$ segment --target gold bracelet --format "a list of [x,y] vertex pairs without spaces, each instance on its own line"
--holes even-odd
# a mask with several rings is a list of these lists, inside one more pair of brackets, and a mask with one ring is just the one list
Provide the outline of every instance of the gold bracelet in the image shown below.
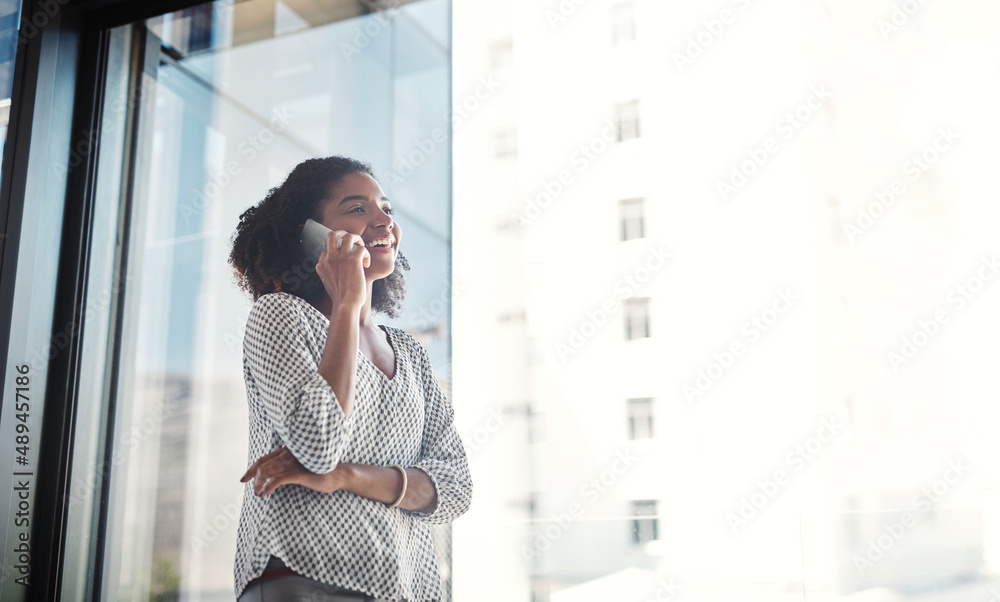
[[402,501],[405,496],[407,488],[407,475],[404,468],[397,464],[394,464],[389,467],[398,469],[402,475],[403,481],[402,487],[399,495],[397,499],[392,504],[387,507],[394,508],[398,506]]

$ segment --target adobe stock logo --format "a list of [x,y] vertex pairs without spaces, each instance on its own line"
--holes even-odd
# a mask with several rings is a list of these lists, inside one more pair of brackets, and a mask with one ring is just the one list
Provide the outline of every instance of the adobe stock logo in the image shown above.
[[950,492],[965,475],[971,471],[971,467],[967,465],[960,458],[949,462],[941,478],[937,479],[929,486],[924,488],[912,498],[912,504],[916,509],[916,513],[909,511],[903,512],[897,521],[892,521],[882,526],[882,533],[866,542],[864,555],[855,554],[852,559],[857,570],[863,575],[890,552],[906,535],[910,529],[919,524],[919,517],[927,513]]
[[721,352],[712,352],[712,358],[705,367],[698,369],[693,384],[687,383],[682,384],[681,392],[687,405],[692,406],[696,399],[704,396],[736,363],[736,359],[744,355],[749,345],[756,342],[777,323],[780,317],[793,307],[798,300],[797,294],[788,287],[783,290],[778,290],[769,307],[754,315],[742,325],[740,332],[746,339],[739,337],[732,339]]
[[[557,176],[543,181],[536,193],[526,196],[523,210],[518,214],[511,214],[510,221],[523,229],[538,219],[549,206],[576,183],[574,172],[567,168],[558,170]],[[578,146],[569,157],[568,163],[573,166],[577,166],[576,173],[582,174],[607,151],[612,147],[616,140],[618,127],[610,118],[603,122],[604,127],[588,141]]]
[[[686,67],[694,64],[695,60],[702,56],[725,32],[728,26],[734,25],[739,14],[727,8],[722,8],[716,18],[702,20],[703,28],[693,35],[686,36],[686,45],[682,51],[674,51],[672,57],[679,73],[683,73]],[[738,5],[741,11],[745,11],[749,8],[750,0],[731,0]]]
[[399,7],[400,1],[393,0],[389,5],[379,10],[368,20],[362,25],[355,28],[355,34],[350,43],[341,41],[340,48],[341,52],[348,65],[352,62],[355,55],[361,54],[362,50],[368,47],[379,36],[386,30],[390,30],[395,12]]
[[[874,225],[875,221],[885,214],[907,191],[907,185],[900,177],[891,182],[884,188],[875,190],[873,194],[875,200],[869,202],[867,206],[859,208],[857,217],[854,223],[845,223],[843,227],[849,242],[853,243]],[[902,166],[902,174],[910,177],[910,182],[916,182],[936,164],[953,146],[962,137],[950,126],[938,128],[935,139],[910,157]]]
[[905,0],[893,6],[893,9],[887,19],[879,19],[877,23],[879,31],[882,35],[884,40],[888,41],[890,34],[897,32],[913,17],[917,14],[922,6],[928,0]]
[[727,513],[726,520],[734,535],[739,529],[748,525],[782,490],[786,486],[790,483],[794,475],[799,473],[831,443],[845,428],[845,424],[839,422],[835,416],[826,417],[813,434],[795,445],[784,457],[786,467],[774,471],[770,478],[755,481],[755,489],[748,496],[740,497],[738,511]]
[[[766,138],[756,146],[746,149],[745,153],[747,158],[738,160],[731,165],[729,175],[716,180],[716,188],[723,201],[727,201],[744,187],[754,175],[761,171],[771,158],[781,150],[781,144],[776,135]],[[815,116],[821,114],[834,94],[823,84],[811,86],[805,99],[793,108],[788,110],[775,122],[774,130],[785,141],[790,141]]]
[[586,311],[584,318],[573,327],[565,341],[556,341],[554,348],[561,362],[565,363],[568,357],[575,354],[586,345],[588,341],[597,335],[601,328],[611,320],[614,315],[622,309],[623,305],[638,289],[652,278],[654,274],[667,264],[671,258],[671,254],[662,248],[650,246],[644,261],[616,281],[613,286],[616,296],[609,296],[597,307]]
[[943,297],[948,305],[938,308],[929,318],[917,320],[917,326],[909,334],[901,336],[899,349],[887,352],[887,360],[892,370],[898,372],[901,366],[908,364],[925,347],[950,323],[954,312],[960,311],[986,287],[984,286],[1000,273],[1000,264],[995,253],[991,257],[980,257],[980,265],[975,273],[964,281],[948,290]]
[[492,435],[500,431],[505,423],[502,415],[495,409],[488,410],[488,418],[484,421],[482,425],[467,433],[460,435],[464,445],[469,453],[472,454],[478,451],[491,439]]
[[[565,510],[546,520],[545,526],[539,525],[532,537],[531,545],[522,547],[521,554],[526,561],[542,556],[578,519],[583,518],[585,505],[575,500]],[[615,485],[619,478],[628,472],[639,459],[628,449],[622,450],[615,451],[615,456],[606,469],[597,476],[592,478],[580,488],[579,492],[589,506],[596,502]]]

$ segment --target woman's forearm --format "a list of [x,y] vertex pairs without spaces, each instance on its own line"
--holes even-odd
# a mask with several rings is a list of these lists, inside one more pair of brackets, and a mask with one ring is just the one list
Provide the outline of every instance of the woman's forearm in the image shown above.
[[[341,488],[354,494],[386,504],[392,504],[398,497],[403,485],[403,479],[398,469],[391,467],[385,467],[362,464],[342,463],[338,467],[347,471]],[[416,468],[406,468],[407,478],[406,492],[398,507],[408,510],[430,513],[437,507],[437,495],[433,482],[423,470]]]
[[345,415],[350,415],[353,411],[359,344],[359,327],[358,310],[347,306],[341,306],[334,309],[330,317],[330,322],[323,354],[317,371],[322,375],[331,387]]

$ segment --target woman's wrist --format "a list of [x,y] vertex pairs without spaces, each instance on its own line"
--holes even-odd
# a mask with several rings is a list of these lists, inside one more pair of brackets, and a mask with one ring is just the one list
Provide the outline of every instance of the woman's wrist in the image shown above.
[[[339,463],[333,472],[324,474],[323,492],[344,491],[393,507],[427,513],[433,512],[438,502],[436,489],[428,474],[419,468],[406,468],[391,466],[380,466],[357,463]],[[400,473],[404,471],[406,483],[405,488]]]
[[389,467],[398,470],[402,478],[402,482],[399,493],[395,500],[391,504],[387,504],[389,508],[394,508],[399,506],[405,498],[408,484],[408,478],[406,470],[401,466],[397,464],[393,464]]
[[346,463],[339,463],[334,470],[325,475],[327,484],[327,488],[329,492],[344,490],[353,492],[356,486],[358,475],[354,464]]
[[329,319],[330,323],[330,328],[342,327],[350,322],[358,322],[361,311],[365,305],[357,305],[346,303],[335,304],[330,311]]

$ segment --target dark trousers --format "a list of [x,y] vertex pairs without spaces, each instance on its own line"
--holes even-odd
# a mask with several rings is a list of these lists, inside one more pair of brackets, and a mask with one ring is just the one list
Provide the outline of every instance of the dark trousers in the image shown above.
[[[299,575],[286,575],[260,581],[249,585],[239,597],[237,602],[381,602],[381,599],[377,599],[359,592],[325,584]],[[272,555],[264,571],[284,568],[285,564],[277,557]]]

